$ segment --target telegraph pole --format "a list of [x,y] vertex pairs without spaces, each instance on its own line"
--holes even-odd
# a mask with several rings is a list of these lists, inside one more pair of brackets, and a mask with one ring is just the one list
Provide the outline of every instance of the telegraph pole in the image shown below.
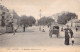
[[[41,31],[41,25],[40,23],[39,31]],[[40,19],[41,17],[41,8],[40,10]]]
[[72,16],[71,18],[71,28],[73,24],[72,20]]

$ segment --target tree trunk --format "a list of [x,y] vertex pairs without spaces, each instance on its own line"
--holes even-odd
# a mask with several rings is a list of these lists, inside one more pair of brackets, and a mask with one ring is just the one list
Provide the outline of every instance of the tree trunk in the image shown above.
[[24,23],[23,32],[25,32],[25,25]]

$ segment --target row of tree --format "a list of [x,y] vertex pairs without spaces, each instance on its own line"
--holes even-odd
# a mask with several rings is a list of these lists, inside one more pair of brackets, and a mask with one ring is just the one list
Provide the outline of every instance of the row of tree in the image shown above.
[[[20,17],[20,26],[24,26],[25,24],[25,27],[34,25],[36,21],[36,20],[33,16],[29,16],[23,15]],[[54,19],[49,17],[44,17],[46,16],[43,17],[39,19],[37,24],[40,25],[51,25],[52,22],[54,22]]]
[[[74,13],[70,12],[63,12],[65,13],[62,12],[57,15],[58,16],[57,23],[60,24],[64,24],[64,25],[69,21],[72,19],[75,19],[76,17],[76,20],[78,16]],[[25,23],[25,26],[33,26],[31,25],[35,24],[36,20],[33,16],[29,16],[23,15],[22,17],[21,15],[20,22],[21,27],[23,24],[23,27]],[[44,25],[42,26],[48,25],[49,26],[54,22],[56,21],[53,19],[54,18],[43,16],[45,17],[41,17],[38,21],[38,25]],[[60,15],[59,16],[59,14],[60,14]]]
[[[33,16],[29,16],[23,15],[20,17],[20,26],[24,27],[23,28],[24,33],[25,32],[25,28],[31,26],[35,24],[36,20]],[[49,25],[47,26],[51,25],[52,21],[53,23],[54,21],[55,20],[49,17],[44,17],[46,16],[43,17],[39,19],[37,24],[40,25],[44,25],[42,26]]]

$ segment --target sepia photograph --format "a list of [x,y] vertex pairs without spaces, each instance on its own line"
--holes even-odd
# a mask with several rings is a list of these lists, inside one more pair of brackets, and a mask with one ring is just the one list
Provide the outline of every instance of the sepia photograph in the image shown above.
[[0,52],[80,52],[79,47],[80,49],[80,0],[0,0]]

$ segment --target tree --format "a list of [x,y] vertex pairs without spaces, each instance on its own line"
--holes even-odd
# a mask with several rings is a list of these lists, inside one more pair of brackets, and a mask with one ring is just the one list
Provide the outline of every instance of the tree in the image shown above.
[[36,21],[34,17],[33,16],[29,16],[28,19],[29,26],[33,26],[31,25],[35,24]]
[[21,15],[20,21],[20,25],[23,26],[23,30],[25,33],[25,27],[32,26],[34,24],[35,24],[36,21],[34,17],[33,16],[29,16],[23,15],[22,17]]
[[49,17],[48,16],[46,22],[48,26],[49,27],[54,21],[55,23],[54,19],[53,19]]
[[23,32],[25,32],[25,28],[28,24],[28,17],[26,15],[22,15],[24,16],[21,16],[20,20],[20,24],[23,28]]
[[68,12],[63,12],[65,13],[60,13],[62,14],[58,16],[58,18],[57,22],[60,24],[64,24],[64,25],[69,21],[72,19],[78,18],[76,17],[78,16],[74,13]]
[[38,20],[38,24],[41,25],[45,25],[46,23],[46,17],[45,16],[43,17]]
[[44,17],[46,16],[43,17],[38,20],[38,24],[41,25],[50,25],[53,21],[54,23],[54,19],[53,19],[49,17]]

